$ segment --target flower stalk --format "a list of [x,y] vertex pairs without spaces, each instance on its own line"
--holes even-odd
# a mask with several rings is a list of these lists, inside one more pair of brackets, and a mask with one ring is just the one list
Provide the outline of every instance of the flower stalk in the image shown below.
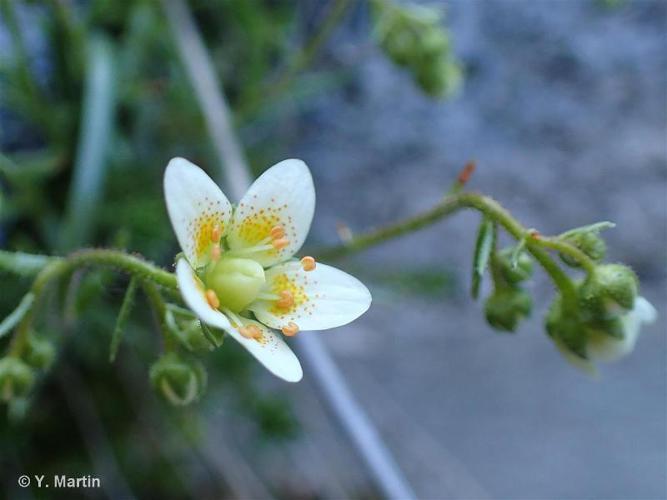
[[472,209],[477,210],[502,227],[517,241],[526,240],[525,248],[543,268],[569,302],[576,301],[576,293],[572,281],[560,267],[548,254],[544,249],[554,249],[580,260],[589,269],[588,264],[589,258],[575,247],[565,242],[557,242],[553,238],[535,237],[534,231],[525,227],[494,199],[478,193],[462,192],[449,195],[431,209],[388,226],[354,237],[348,242],[318,252],[321,258],[327,260],[337,259],[366,249],[376,245],[427,227],[462,209]]

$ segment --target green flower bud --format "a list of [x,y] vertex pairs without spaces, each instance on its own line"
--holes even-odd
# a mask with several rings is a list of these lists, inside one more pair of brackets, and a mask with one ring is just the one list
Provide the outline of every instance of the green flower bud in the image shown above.
[[28,338],[27,347],[27,351],[24,358],[27,364],[35,368],[45,370],[49,368],[55,357],[55,347],[51,341],[37,336],[32,332]]
[[32,386],[34,379],[33,370],[24,362],[18,358],[10,357],[6,357],[0,360],[0,395],[3,401],[9,401],[17,397],[21,397],[27,395]]
[[629,267],[619,264],[598,265],[594,271],[582,284],[579,288],[580,307],[586,321],[591,322],[616,318],[633,308],[634,302],[638,292],[638,280],[635,274]]
[[264,271],[261,265],[254,260],[241,258],[222,258],[217,262],[212,264],[206,272],[205,281],[208,287],[214,291],[220,301],[220,308],[228,308],[234,312],[240,312],[256,298],[265,283]]
[[416,34],[415,32],[403,30],[396,30],[395,35],[385,38],[381,46],[388,56],[399,66],[407,66],[410,62],[418,42]]
[[570,311],[565,312],[562,308],[562,300],[559,295],[552,305],[546,319],[547,332],[568,362],[589,374],[595,375],[597,371],[595,363],[599,361],[613,361],[628,354],[633,350],[643,324],[654,322],[657,314],[652,304],[642,297],[638,297],[632,310],[624,313],[620,317],[606,320],[584,321]]
[[547,333],[554,341],[561,351],[565,351],[583,360],[587,360],[588,356],[586,347],[588,340],[588,332],[577,316],[563,311],[562,306],[562,298],[559,294],[555,299],[550,308],[545,319],[545,325]]
[[156,363],[151,366],[149,374],[152,385],[167,401],[176,406],[184,406],[190,404],[199,398],[205,390],[207,378],[205,369],[199,361],[185,359],[174,352],[163,355]]
[[521,251],[516,259],[516,265],[513,266],[514,247],[504,248],[498,255],[497,262],[502,277],[510,284],[517,284],[530,278],[533,273],[533,262],[530,256],[525,252]]
[[530,314],[532,307],[532,301],[530,296],[523,289],[506,287],[497,289],[487,298],[485,305],[485,315],[488,322],[492,327],[498,330],[513,332],[516,328],[521,320]]
[[[580,232],[571,234],[563,237],[562,240],[576,247],[593,260],[597,262],[602,260],[606,253],[606,243],[599,235],[597,231],[590,231],[588,232]],[[563,262],[572,267],[580,267],[580,263],[572,257],[561,252],[559,255]]]
[[448,34],[441,25],[442,12],[438,9],[417,5],[401,5],[382,1],[373,3],[377,17],[376,32],[380,46],[389,58],[398,65],[408,67],[416,82],[425,93],[434,97],[447,96],[457,89],[462,79],[461,69],[453,58]]

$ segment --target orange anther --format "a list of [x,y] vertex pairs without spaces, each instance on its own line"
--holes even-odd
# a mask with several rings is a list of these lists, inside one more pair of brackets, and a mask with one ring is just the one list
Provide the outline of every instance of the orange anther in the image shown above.
[[212,228],[211,233],[211,241],[214,243],[218,243],[220,240],[222,235],[222,231],[220,226],[221,225],[217,224]]
[[275,302],[277,306],[282,309],[287,309],[294,305],[294,298],[291,292],[287,290],[282,290],[279,294],[281,298]]
[[305,256],[300,260],[302,267],[305,271],[311,271],[315,269],[316,267],[316,263],[315,259],[311,256]]
[[282,225],[275,225],[270,231],[270,235],[273,240],[279,239],[284,237],[285,235],[285,231]]
[[217,261],[220,259],[221,255],[221,248],[220,246],[216,244],[211,249],[211,258],[213,261]]
[[284,237],[282,237],[277,239],[273,240],[272,245],[276,250],[279,250],[284,248],[289,244],[289,240]]
[[290,337],[295,335],[299,332],[299,328],[297,324],[293,322],[289,322],[288,325],[284,326],[281,330],[283,334]]
[[253,324],[249,324],[249,325],[242,327],[238,329],[239,333],[245,338],[252,339],[256,339],[261,337],[262,335],[260,328]]
[[205,293],[205,296],[208,303],[212,308],[217,309],[219,308],[220,304],[219,300],[216,294],[212,289],[208,289]]

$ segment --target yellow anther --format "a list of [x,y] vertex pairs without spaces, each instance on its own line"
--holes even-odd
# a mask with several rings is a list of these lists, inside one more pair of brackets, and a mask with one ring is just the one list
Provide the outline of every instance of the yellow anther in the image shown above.
[[284,237],[282,237],[277,239],[273,240],[272,245],[276,250],[279,250],[284,248],[289,244],[289,240]]
[[217,243],[220,241],[222,234],[221,228],[219,224],[215,224],[217,225],[214,225],[211,231],[211,235],[210,235],[212,243]]
[[284,326],[281,330],[283,334],[290,337],[295,335],[299,332],[299,328],[297,324],[293,322],[289,322],[288,325]]
[[316,262],[314,258],[310,256],[306,256],[301,259],[301,264],[304,271],[311,271],[315,269],[316,267]]
[[217,244],[215,244],[211,249],[211,260],[215,262],[219,260],[221,256],[221,247]]
[[275,302],[277,306],[282,309],[288,309],[294,305],[294,298],[291,292],[287,290],[284,290],[279,293],[280,299]]
[[275,225],[270,231],[270,238],[274,240],[282,238],[285,236],[285,231],[282,225]]
[[207,301],[210,306],[215,309],[218,309],[220,305],[220,302],[216,294],[212,289],[208,289],[207,291],[206,289],[205,296]]
[[239,333],[244,337],[250,339],[256,339],[261,337],[262,335],[260,328],[253,324],[249,324],[249,325],[242,327],[238,329]]

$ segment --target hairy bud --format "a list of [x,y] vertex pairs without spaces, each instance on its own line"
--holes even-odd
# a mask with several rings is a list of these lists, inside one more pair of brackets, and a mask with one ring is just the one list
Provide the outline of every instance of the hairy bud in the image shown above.
[[25,362],[34,368],[46,370],[51,366],[55,356],[55,347],[51,341],[36,335],[31,331],[27,344],[27,351],[24,357]]
[[[601,238],[597,232],[580,232],[561,238],[566,242],[576,247],[593,260],[597,262],[601,261],[604,257],[606,253],[606,242]],[[559,255],[563,262],[572,267],[580,267],[580,263],[572,257],[561,252]]]
[[442,11],[429,7],[411,4],[401,5],[384,1],[373,2],[377,19],[376,32],[380,46],[388,57],[398,65],[403,66],[409,69],[417,83],[425,93],[434,97],[446,96],[454,92],[460,85],[462,78],[461,68],[453,56],[448,34],[441,25]]
[[635,274],[629,267],[619,264],[598,265],[594,271],[581,285],[579,289],[580,305],[586,321],[596,321],[614,319],[632,309],[638,292],[638,280]]
[[530,314],[532,307],[532,301],[529,295],[525,291],[518,288],[506,287],[495,289],[487,299],[485,305],[485,315],[488,322],[492,327],[498,330],[511,332],[515,331],[520,321]]
[[514,258],[514,247],[506,248],[499,252],[497,259],[497,263],[502,276],[509,284],[517,284],[530,278],[533,273],[533,262],[529,255],[525,252],[521,252]]
[[203,365],[198,361],[186,359],[173,352],[164,355],[155,363],[151,366],[149,374],[151,382],[160,395],[170,403],[177,406],[185,406],[197,400],[204,393],[207,377]]
[[7,402],[15,398],[25,396],[31,388],[34,380],[33,370],[24,362],[18,358],[10,357],[6,357],[0,360],[0,396],[3,401]]

